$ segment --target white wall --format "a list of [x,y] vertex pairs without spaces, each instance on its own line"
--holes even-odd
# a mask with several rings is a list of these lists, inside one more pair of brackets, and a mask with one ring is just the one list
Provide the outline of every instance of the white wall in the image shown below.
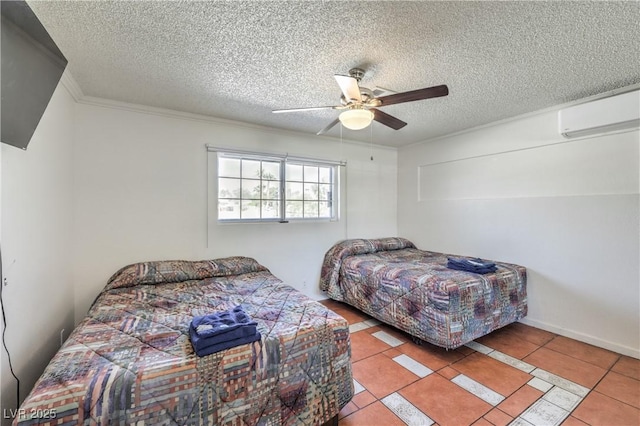
[[567,336],[636,357],[640,357],[639,222],[639,131],[568,141],[558,135],[556,111],[542,113],[403,148],[398,153],[399,178],[398,217],[398,234],[412,240],[422,249],[494,259],[521,264],[528,268],[529,315],[523,322]]
[[[118,108],[81,104],[78,108],[74,169],[75,173],[75,249],[74,280],[76,288],[76,321],[82,317],[111,274],[124,265],[140,261],[166,259],[200,259],[239,255],[254,257],[287,283],[314,298],[322,297],[317,286],[324,252],[334,243],[344,238],[396,236],[397,168],[396,149],[373,147],[374,162],[370,160],[370,146],[344,143],[331,139],[208,120],[198,120],[160,114],[141,113]],[[337,223],[231,224],[220,225],[207,218],[207,144],[218,146],[347,161],[347,216]]]
[[[21,399],[24,399],[60,345],[60,331],[64,328],[66,337],[74,326],[72,272],[72,156],[73,126],[75,102],[61,83],[56,90],[26,151],[2,144],[1,149],[1,222],[3,274],[8,284],[3,290],[7,323],[6,342],[11,354],[14,370],[21,381]],[[6,356],[3,349],[1,367],[2,409],[16,409],[15,382],[10,372]],[[3,424],[9,421],[3,417]]]

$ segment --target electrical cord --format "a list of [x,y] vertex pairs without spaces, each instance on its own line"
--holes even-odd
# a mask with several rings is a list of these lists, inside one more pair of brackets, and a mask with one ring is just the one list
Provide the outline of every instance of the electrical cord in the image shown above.
[[2,262],[1,249],[0,251],[0,305],[3,323],[2,338],[2,343],[7,354],[9,365],[10,370],[17,383],[16,392],[17,399],[16,400],[16,407],[19,407],[20,403],[20,381],[15,373],[13,369],[10,353],[7,346],[5,339],[5,335],[7,327],[6,317],[5,313],[3,297],[2,296],[4,284],[4,279],[2,271]]

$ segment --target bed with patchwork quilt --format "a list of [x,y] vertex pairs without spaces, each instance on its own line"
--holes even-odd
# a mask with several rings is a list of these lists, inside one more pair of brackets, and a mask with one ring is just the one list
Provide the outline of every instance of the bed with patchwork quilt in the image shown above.
[[[54,357],[21,406],[23,415],[15,419],[14,424],[239,425],[316,425],[336,422],[338,412],[353,396],[349,331],[346,320],[284,283],[253,259],[244,256],[204,261],[164,261],[139,263],[123,268],[113,275],[84,318]],[[230,309],[239,305],[257,324],[261,340],[200,357],[196,356],[189,338],[189,326],[193,317]]]
[[453,349],[524,317],[527,313],[526,268],[511,263],[495,262],[495,272],[481,274],[447,268],[448,260],[453,255],[419,250],[411,241],[401,238],[383,238],[379,239],[355,239],[339,242],[326,252],[321,272],[320,288],[332,299],[349,304],[379,320],[406,332],[418,339],[449,349]]

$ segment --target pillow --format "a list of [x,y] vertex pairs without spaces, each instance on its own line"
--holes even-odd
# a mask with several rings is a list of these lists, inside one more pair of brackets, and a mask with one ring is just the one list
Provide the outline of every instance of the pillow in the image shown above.
[[374,239],[368,241],[374,246],[375,252],[382,251],[387,251],[403,249],[408,248],[416,248],[414,244],[410,241],[404,238],[396,237],[390,237],[386,238]]
[[396,250],[408,248],[416,248],[412,242],[406,239],[398,237],[387,237],[389,238],[369,239],[356,239],[344,240],[331,247],[325,256],[325,264],[330,259],[335,259],[340,260],[347,256],[371,253],[382,251]]
[[342,300],[338,286],[338,278],[343,259],[348,256],[409,248],[416,248],[412,242],[406,239],[397,237],[388,237],[390,238],[370,239],[353,239],[341,241],[329,249],[325,255],[321,270],[320,285],[320,289],[326,292],[333,299],[338,300]]
[[176,260],[166,261],[154,261],[137,263],[126,266],[117,271],[108,281],[105,290],[143,285],[152,285],[164,283],[173,283],[182,281],[203,279],[212,277],[238,275],[253,272],[269,270],[252,258],[237,256],[219,259],[195,261]]

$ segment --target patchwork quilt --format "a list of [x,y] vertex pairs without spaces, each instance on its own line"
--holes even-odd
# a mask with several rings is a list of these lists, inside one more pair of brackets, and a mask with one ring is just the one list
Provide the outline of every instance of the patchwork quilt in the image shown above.
[[479,274],[455,270],[447,268],[447,258],[453,255],[418,250],[412,242],[402,238],[385,238],[369,240],[363,239],[343,241],[335,245],[326,253],[322,268],[320,286],[330,298],[347,303],[376,318],[408,333],[417,338],[442,347],[453,349],[526,316],[527,312],[526,269],[519,265],[496,262],[497,271],[493,273]]
[[[255,260],[243,256],[207,261],[168,261],[139,263],[122,268],[108,282],[88,313],[52,360],[24,402],[14,424],[237,425],[316,425],[330,421],[353,396],[349,332],[346,320],[283,283]],[[193,317],[239,306],[257,323],[263,339],[200,358],[196,356],[189,339],[189,324]]]

